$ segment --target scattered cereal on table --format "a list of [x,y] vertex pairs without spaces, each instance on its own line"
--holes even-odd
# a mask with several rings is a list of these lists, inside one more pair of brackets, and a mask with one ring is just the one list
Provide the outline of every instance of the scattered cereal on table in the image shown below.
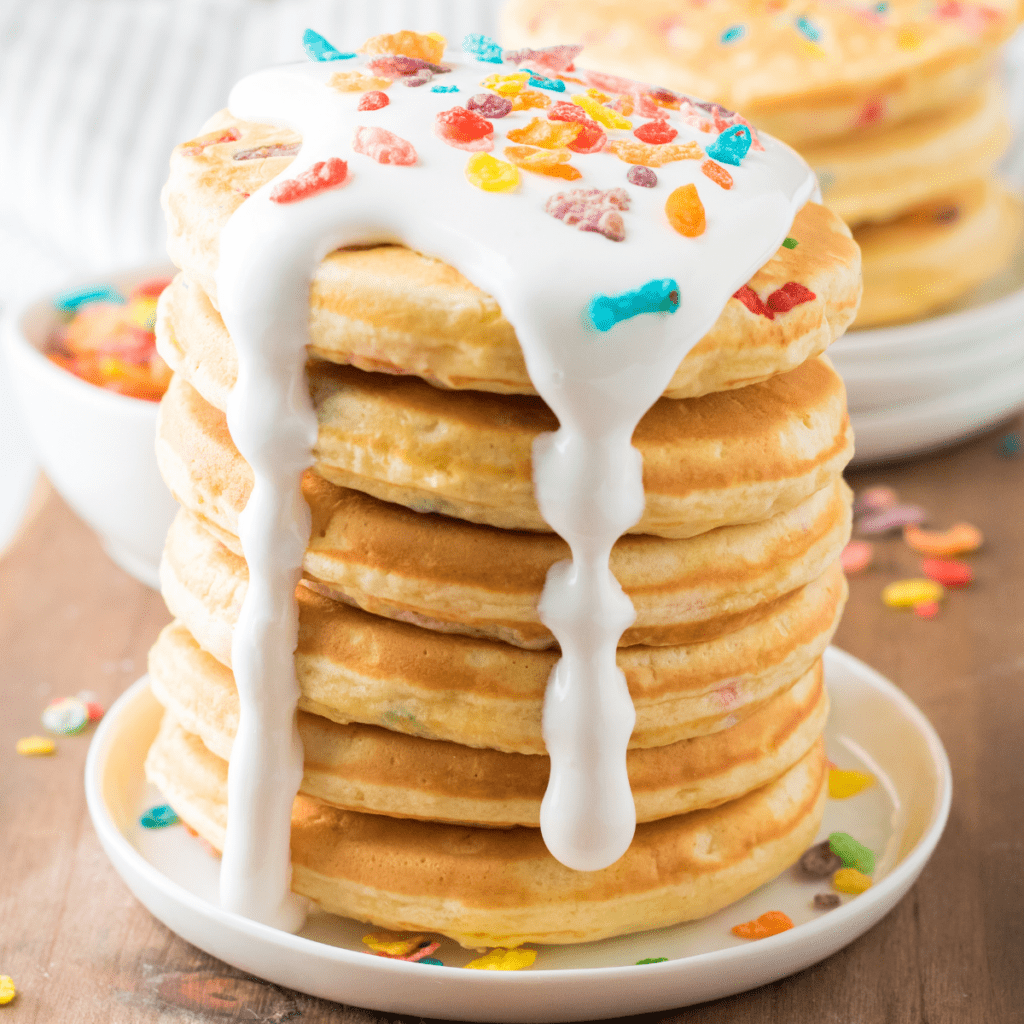
[[862,571],[869,567],[874,557],[874,548],[871,542],[851,540],[844,548],[841,554],[841,564],[844,572],[849,575]]
[[850,895],[857,895],[864,892],[873,885],[872,879],[866,874],[853,868],[842,868],[835,872],[832,881],[833,887],[839,892]]
[[857,534],[864,536],[882,535],[891,533],[908,526],[915,526],[926,519],[926,513],[921,507],[909,505],[894,505],[884,509],[864,514],[856,520],[854,529]]
[[512,949],[496,948],[465,965],[469,969],[510,971],[528,968],[535,962],[537,951],[532,949],[516,948]]
[[829,796],[833,799],[845,799],[856,795],[875,784],[876,780],[872,774],[853,770],[829,769]]
[[899,500],[896,490],[886,486],[875,486],[863,490],[856,496],[853,507],[854,515],[858,516],[868,512],[883,511],[899,504]]
[[139,818],[141,826],[148,829],[157,829],[176,825],[180,820],[176,812],[168,804],[154,806],[148,810]]
[[769,911],[761,914],[758,918],[732,927],[732,933],[741,938],[754,940],[769,937],[790,929],[794,927],[792,920],[784,913],[780,911]]
[[842,866],[842,860],[831,849],[827,840],[809,848],[801,857],[799,863],[802,870],[809,876],[821,878],[828,877]]
[[81,732],[88,724],[90,720],[89,710],[83,701],[76,697],[68,697],[54,700],[45,708],[41,715],[41,721],[46,731],[59,735],[71,735]]
[[922,571],[924,575],[946,587],[963,587],[968,585],[973,581],[974,575],[972,567],[963,561],[931,558],[922,560]]
[[16,753],[25,756],[44,756],[53,754],[56,750],[56,745],[50,738],[34,735],[19,739],[15,745]]
[[829,847],[841,860],[845,868],[854,868],[863,873],[869,875],[873,873],[875,868],[875,855],[871,850],[843,831],[830,834],[828,842]]
[[5,975],[0,975],[0,1005],[5,1005],[10,1003],[15,997],[17,993],[14,981],[11,976]]
[[814,896],[812,905],[814,910],[827,911],[832,910],[840,906],[842,902],[840,896],[836,893],[819,893]]
[[938,602],[944,597],[945,591],[941,584],[926,578],[914,578],[894,582],[887,585],[882,592],[883,603],[888,607],[899,608],[913,607],[928,602]]
[[938,602],[934,601],[923,601],[913,606],[914,614],[920,618],[927,619],[933,619],[940,613],[940,606]]
[[945,531],[932,531],[922,529],[915,524],[909,524],[904,528],[903,535],[905,542],[914,550],[923,555],[942,558],[972,552],[980,548],[983,543],[983,534],[970,523],[958,523]]

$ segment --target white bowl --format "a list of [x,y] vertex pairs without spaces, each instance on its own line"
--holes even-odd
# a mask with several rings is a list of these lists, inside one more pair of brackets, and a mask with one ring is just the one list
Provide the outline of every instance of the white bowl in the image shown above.
[[[15,311],[4,320],[3,340],[11,381],[40,464],[56,489],[76,512],[99,535],[109,556],[132,576],[157,589],[157,571],[165,536],[178,507],[158,473],[155,455],[157,403],[124,396],[87,383],[52,363],[43,353],[50,333],[60,322],[51,294]],[[111,275],[102,281],[81,281],[81,287],[107,283],[126,291],[149,278],[173,274],[171,267],[164,265]]]

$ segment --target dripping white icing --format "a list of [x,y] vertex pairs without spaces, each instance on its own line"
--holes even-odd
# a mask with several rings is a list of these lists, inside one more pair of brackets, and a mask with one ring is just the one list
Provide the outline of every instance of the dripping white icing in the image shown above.
[[[280,177],[293,178],[316,162],[339,156],[350,164],[346,184],[295,204],[270,202],[270,182],[239,207],[222,234],[217,283],[221,310],[239,354],[239,382],[229,404],[229,427],[242,454],[253,466],[257,482],[240,527],[251,581],[232,649],[242,714],[229,771],[229,815],[222,874],[222,899],[231,910],[280,927],[297,928],[302,910],[289,892],[288,824],[303,765],[294,723],[297,692],[293,662],[297,623],[293,594],[310,523],[298,486],[317,436],[304,375],[309,285],[320,259],[342,245],[395,242],[446,261],[496,299],[519,337],[533,385],[559,418],[560,430],[537,440],[534,451],[535,492],[544,519],[571,544],[573,559],[550,569],[540,612],[563,653],[548,685],[543,730],[553,770],[540,815],[544,839],[554,856],[576,870],[596,870],[615,862],[631,842],[636,820],[624,759],[635,713],[614,653],[622,631],[634,620],[633,608],[609,570],[608,555],[617,538],[639,520],[644,506],[641,458],[630,442],[636,423],[661,394],[684,355],[713,325],[729,297],[775,252],[814,186],[813,175],[795,153],[769,138],[731,171],[736,184],[728,193],[700,174],[700,160],[685,160],[659,168],[657,188],[627,187],[632,199],[623,243],[569,227],[543,211],[548,196],[573,187],[624,188],[627,165],[610,152],[572,158],[585,177],[574,183],[523,172],[515,194],[484,193],[465,180],[466,154],[433,136],[434,115],[480,91],[483,77],[506,69],[451,54],[454,71],[434,81],[460,89],[446,94],[393,84],[386,109],[358,113],[359,93],[338,93],[324,84],[336,70],[357,70],[364,60],[280,67],[245,78],[231,93],[230,110],[241,119],[293,128],[304,139],[300,153]],[[586,308],[594,295],[617,295],[664,277],[679,282],[679,311],[639,315],[599,334],[588,322]],[[414,167],[381,165],[351,150],[356,126],[383,127],[415,145],[419,160]],[[669,227],[662,208],[672,188],[695,182],[707,212],[707,231],[697,239],[682,238]],[[495,121],[495,155],[501,159],[505,133],[544,111],[523,111]],[[679,142],[715,140],[672,116]]]

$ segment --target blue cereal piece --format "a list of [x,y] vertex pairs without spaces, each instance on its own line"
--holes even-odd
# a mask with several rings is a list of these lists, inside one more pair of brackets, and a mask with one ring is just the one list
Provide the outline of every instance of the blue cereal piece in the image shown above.
[[746,156],[752,143],[752,135],[750,129],[745,125],[735,125],[722,132],[717,139],[706,151],[708,157],[721,163],[738,166]]
[[433,957],[424,957],[415,962],[422,964],[437,966],[444,966],[442,961]]
[[103,302],[121,305],[126,303],[125,297],[113,287],[101,286],[63,293],[54,298],[53,306],[62,313],[75,313],[82,307],[92,303]]
[[462,44],[464,52],[480,61],[501,64],[503,60],[503,50],[494,40],[487,36],[479,34],[470,34],[465,36]]
[[180,820],[178,816],[170,806],[165,804],[153,807],[146,811],[140,818],[140,824],[146,829],[156,829],[168,827],[177,824]]
[[549,78],[533,74],[530,78],[527,84],[532,87],[544,89],[557,92],[565,92],[565,84],[562,80]]
[[722,34],[720,38],[721,43],[726,45],[737,41],[743,38],[746,32],[745,26],[741,25],[734,25],[725,30]]
[[432,87],[431,91],[435,93],[451,93],[459,91],[459,87],[455,85],[438,85]]
[[804,38],[813,43],[818,43],[821,39],[821,32],[806,16],[802,16],[796,19],[796,25],[797,29]]
[[338,50],[320,34],[308,27],[304,32],[302,40],[303,48],[310,60],[321,62],[352,59],[357,55],[353,52],[342,52]]
[[679,286],[674,279],[651,280],[639,289],[614,296],[595,296],[588,305],[588,314],[593,324],[601,332],[607,331],[617,323],[643,313],[665,312],[674,313],[679,307]]
[[1021,453],[1022,447],[1020,434],[1015,433],[1011,433],[1002,438],[999,448],[999,454],[1005,458],[1017,458]]

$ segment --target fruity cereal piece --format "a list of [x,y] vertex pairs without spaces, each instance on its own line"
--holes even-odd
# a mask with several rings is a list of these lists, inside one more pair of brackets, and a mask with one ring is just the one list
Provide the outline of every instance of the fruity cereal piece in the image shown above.
[[659,167],[668,163],[686,159],[700,159],[705,155],[699,145],[691,141],[684,143],[671,143],[664,145],[655,145],[627,139],[611,141],[609,148],[624,162],[652,167]]
[[502,96],[512,97],[521,92],[531,77],[530,72],[515,72],[507,75],[495,74],[489,75],[480,83],[483,87],[491,90]]
[[801,857],[799,863],[802,870],[812,877],[827,877],[843,866],[842,861],[831,849],[826,840],[809,848]]
[[792,920],[784,913],[780,911],[768,911],[751,921],[734,926],[731,930],[733,934],[739,937],[752,940],[761,939],[775,935],[794,927]]
[[355,58],[356,54],[351,52],[342,52],[338,50],[323,36],[311,29],[307,28],[304,33],[302,39],[303,49],[310,60],[322,62]]
[[534,87],[556,92],[565,92],[565,83],[560,79],[550,78],[538,75],[531,75],[528,81],[529,85]]
[[366,75],[358,71],[350,71],[348,72],[337,72],[328,79],[327,85],[339,92],[367,92],[373,90],[378,91],[386,89],[392,84],[390,79]]
[[529,968],[535,961],[537,954],[536,950],[520,948],[510,949],[496,948],[465,965],[468,969],[509,971]]
[[839,896],[835,893],[817,893],[813,899],[813,909],[817,910],[826,911],[838,908],[842,902]]
[[858,494],[854,503],[853,510],[855,517],[870,511],[882,511],[896,506],[899,502],[899,497],[896,491],[889,487],[880,485],[865,489]]
[[477,113],[484,118],[493,119],[499,119],[506,116],[513,111],[513,102],[506,97],[487,92],[477,94],[468,98],[466,102],[466,108]]
[[903,538],[911,548],[921,554],[936,557],[946,557],[978,550],[983,545],[983,536],[980,530],[968,523],[957,523],[947,531],[933,531],[921,529],[915,524],[909,524],[904,527]]
[[569,122],[555,123],[534,117],[528,125],[507,131],[507,139],[512,142],[553,150],[567,148],[577,137],[582,129],[581,125]]
[[493,124],[475,112],[459,106],[438,113],[435,118],[433,129],[436,136],[455,148],[478,152],[489,152],[493,147]]
[[629,183],[640,187],[651,188],[656,186],[658,181],[656,173],[649,168],[641,165],[634,165],[629,168],[626,177]]
[[632,122],[618,113],[604,106],[591,96],[577,94],[571,98],[573,103],[579,106],[595,121],[609,129],[632,129]]
[[17,754],[24,756],[46,756],[55,753],[56,746],[52,740],[41,736],[29,736],[16,741],[15,748]]
[[607,141],[607,136],[598,123],[589,118],[582,109],[574,104],[560,101],[553,104],[548,113],[548,118],[553,121],[574,122],[580,126],[580,132],[568,147],[575,152],[584,154],[597,152],[602,149]]
[[182,151],[191,156],[196,156],[202,154],[204,150],[210,146],[235,141],[241,138],[240,130],[233,127],[226,130],[222,129],[211,132],[182,144]]
[[973,581],[974,575],[973,570],[970,565],[962,561],[941,559],[923,559],[922,564],[922,572],[929,578],[946,587],[961,587],[969,585]]
[[857,895],[864,892],[873,885],[872,879],[865,874],[853,868],[843,868],[836,871],[832,880],[833,887],[839,892],[851,895]]
[[833,799],[845,799],[853,796],[874,785],[876,780],[871,774],[852,770],[830,769],[828,782],[829,796]]
[[721,132],[718,138],[707,150],[709,156],[722,163],[738,166],[746,156],[753,142],[753,136],[751,130],[745,125],[735,125]]
[[688,184],[678,187],[670,194],[665,204],[665,212],[671,226],[683,236],[693,238],[698,237],[704,233],[706,226],[705,210],[695,185]]
[[451,68],[418,58],[401,55],[394,55],[376,58],[367,62],[367,68],[375,74],[390,78],[398,78],[416,75],[421,72],[429,72],[433,74],[441,74],[449,72]]
[[366,935],[362,937],[362,942],[375,952],[394,957],[403,957],[428,944],[429,940],[423,935],[409,935],[391,932],[381,932]]
[[732,188],[733,184],[733,178],[726,169],[719,164],[709,159],[705,159],[701,165],[701,170],[706,176],[724,189],[728,190]]
[[270,199],[280,204],[285,204],[300,201],[344,184],[347,179],[348,170],[347,163],[339,158],[332,157],[325,161],[319,161],[295,177],[278,182],[270,193]]
[[[857,519],[855,525],[855,531],[861,535],[881,535],[922,522],[926,517],[925,510],[917,506],[907,505],[894,505],[887,508],[864,515]],[[903,536],[906,540],[906,529]]]
[[236,151],[233,155],[233,161],[244,161],[257,159],[261,160],[280,157],[293,157],[300,151],[300,143],[285,144],[280,142]]
[[519,173],[515,166],[485,153],[477,153],[470,158],[466,165],[465,176],[470,183],[483,190],[493,192],[510,192],[515,190],[519,183]]
[[42,713],[41,720],[44,727],[48,732],[59,735],[72,735],[82,731],[90,721],[89,711],[84,702],[76,697],[68,697],[54,700],[49,703]]
[[673,313],[678,309],[680,299],[679,286],[674,279],[651,280],[638,289],[612,296],[596,295],[588,304],[588,314],[595,327],[603,333],[619,322],[644,313],[665,312]]
[[356,109],[362,112],[380,109],[388,105],[390,101],[388,96],[382,91],[375,90],[364,93],[360,99]]
[[503,50],[494,40],[487,36],[480,34],[469,34],[464,37],[462,45],[463,51],[481,61],[499,64],[503,63]]
[[414,58],[419,58],[436,64],[442,59],[446,44],[445,38],[437,33],[423,34],[412,31],[402,31],[397,33],[377,35],[367,40],[361,48],[362,52],[368,54],[401,55]]
[[762,315],[770,320],[774,320],[774,313],[749,285],[744,285],[732,296],[738,300],[752,313],[756,315]]
[[942,585],[933,580],[925,578],[918,578],[893,582],[882,590],[882,602],[889,607],[898,608],[911,607],[928,602],[937,602],[943,598],[945,593]]
[[797,282],[788,282],[780,288],[770,294],[765,301],[768,308],[776,312],[786,312],[798,305],[814,300],[817,296],[813,292]]
[[671,142],[678,136],[678,131],[663,120],[655,120],[644,123],[633,130],[633,135],[641,141],[650,144],[666,144]]
[[152,807],[139,818],[141,826],[148,829],[158,829],[172,826],[180,823],[180,818],[170,805],[165,804]]
[[572,158],[568,149],[547,150],[526,146],[505,146],[504,154],[510,161],[525,170],[549,176],[562,178],[566,180],[576,180],[582,177],[581,172],[567,162]]
[[597,232],[614,241],[622,241],[625,236],[624,224],[620,211],[629,209],[630,197],[624,189],[618,188],[610,190],[590,189],[576,189],[552,195],[545,204],[545,211],[570,226],[575,226],[580,230]]
[[356,128],[353,140],[353,151],[368,156],[382,164],[409,166],[416,163],[417,153],[412,144],[406,140],[381,127],[360,127]]
[[557,45],[539,49],[524,48],[504,52],[504,62],[516,65],[522,65],[535,72],[542,72],[553,75],[562,74],[573,70],[573,62],[583,49],[583,45]]
[[525,89],[513,98],[513,105],[512,109],[516,111],[532,109],[546,109],[551,105],[552,101],[550,97],[544,93],[531,89]]
[[15,997],[17,993],[14,981],[9,975],[0,975],[0,1005],[5,1005],[10,1003]]
[[844,547],[840,557],[842,567],[844,572],[849,575],[862,571],[870,565],[874,557],[874,548],[871,542],[852,540]]
[[843,831],[830,834],[828,841],[829,848],[838,856],[846,868],[854,868],[866,874],[873,874],[875,867],[875,857],[874,852]]

